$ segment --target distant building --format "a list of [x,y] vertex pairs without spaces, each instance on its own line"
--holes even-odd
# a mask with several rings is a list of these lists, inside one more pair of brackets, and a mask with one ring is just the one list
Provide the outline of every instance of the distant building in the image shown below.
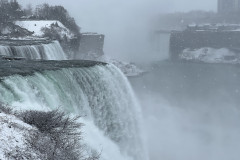
[[240,12],[240,0],[218,0],[218,13],[220,14],[224,14],[235,13]]

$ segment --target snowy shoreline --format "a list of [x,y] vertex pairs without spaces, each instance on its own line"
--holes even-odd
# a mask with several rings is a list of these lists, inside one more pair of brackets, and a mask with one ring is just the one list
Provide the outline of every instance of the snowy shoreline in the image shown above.
[[214,48],[204,47],[206,48],[194,49],[184,49],[182,54],[179,55],[179,59],[181,60],[197,62],[212,63],[217,63],[236,64],[240,64],[240,54],[233,51],[229,49],[225,48],[216,49]]

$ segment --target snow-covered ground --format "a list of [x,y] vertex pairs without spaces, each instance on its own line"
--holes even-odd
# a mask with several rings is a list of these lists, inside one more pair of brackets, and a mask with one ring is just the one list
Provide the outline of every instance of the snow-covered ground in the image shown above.
[[216,48],[201,48],[199,49],[184,49],[183,53],[179,56],[181,60],[198,61],[208,63],[228,63],[235,64],[240,63],[240,54],[238,54],[226,48],[214,49]]
[[30,134],[30,133],[35,131],[37,130],[33,127],[23,122],[16,117],[12,115],[9,115],[4,113],[0,113],[0,160],[12,160],[20,158],[21,159],[40,159],[37,157],[39,157],[32,148],[28,146],[26,136],[27,138]]
[[60,21],[54,20],[26,20],[24,21],[15,21],[15,25],[17,25],[28,30],[32,32],[34,32],[33,35],[34,36],[39,36],[39,37],[43,36],[44,33],[43,33],[42,29],[45,28],[51,28],[51,25],[54,24],[58,24],[58,27],[61,28],[61,33],[59,34],[64,35],[65,35],[69,38],[73,37],[74,35],[70,30],[63,25]]

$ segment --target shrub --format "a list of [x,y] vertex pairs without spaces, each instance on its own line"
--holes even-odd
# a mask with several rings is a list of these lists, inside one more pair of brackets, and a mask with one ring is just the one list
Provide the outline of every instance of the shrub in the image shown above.
[[80,144],[82,139],[80,130],[83,124],[78,122],[79,116],[71,118],[70,116],[65,116],[64,113],[57,110],[54,110],[49,112],[33,111],[27,111],[18,115],[24,122],[37,127],[40,133],[33,133],[29,138],[28,142],[33,149],[42,154],[46,155],[46,159],[57,160],[67,160],[65,159],[72,160],[95,160],[99,159],[99,154],[95,154],[95,156],[88,156],[84,145]]
[[13,113],[12,109],[9,107],[5,105],[0,103],[0,113],[11,114]]

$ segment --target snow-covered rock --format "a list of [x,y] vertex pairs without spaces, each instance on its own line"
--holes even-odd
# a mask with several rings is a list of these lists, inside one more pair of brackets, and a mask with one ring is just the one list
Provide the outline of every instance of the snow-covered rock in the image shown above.
[[0,29],[0,32],[1,36],[13,37],[17,37],[30,36],[32,35],[32,32],[31,32],[26,29],[14,24],[10,22],[6,24],[3,24]]
[[69,39],[70,38],[74,37],[74,34],[59,21],[55,20],[27,20],[23,21],[15,21],[15,25],[17,25],[28,30],[35,33],[32,35],[42,37],[44,33],[42,29],[45,28],[46,28],[50,29],[53,24],[57,24],[59,28],[60,30],[61,28],[61,33],[58,33],[62,35],[62,36],[66,35]]
[[121,61],[113,59],[111,59],[107,62],[113,64],[119,68],[125,75],[130,77],[131,76],[137,76],[143,73],[144,73],[144,71],[138,68],[135,64]]
[[108,63],[114,64],[117,67],[127,76],[129,77],[132,76],[137,76],[142,74],[146,71],[144,71],[139,68],[133,63],[124,62],[119,60],[114,59],[104,56],[106,55],[100,56],[97,54],[93,53],[89,53],[84,55],[83,55],[79,57],[77,57],[78,59],[89,60],[98,61]]
[[182,54],[180,54],[179,58],[183,60],[196,61],[198,61],[208,63],[229,63],[233,64],[240,63],[240,55],[226,48],[214,49],[216,48],[202,48],[198,49],[185,49]]
[[36,160],[40,159],[38,154],[36,154],[34,150],[29,146],[27,142],[27,138],[30,134],[32,132],[36,131],[36,129],[20,120],[16,117],[12,115],[9,115],[4,113],[0,113],[0,160],[10,160],[19,159],[36,159]]

